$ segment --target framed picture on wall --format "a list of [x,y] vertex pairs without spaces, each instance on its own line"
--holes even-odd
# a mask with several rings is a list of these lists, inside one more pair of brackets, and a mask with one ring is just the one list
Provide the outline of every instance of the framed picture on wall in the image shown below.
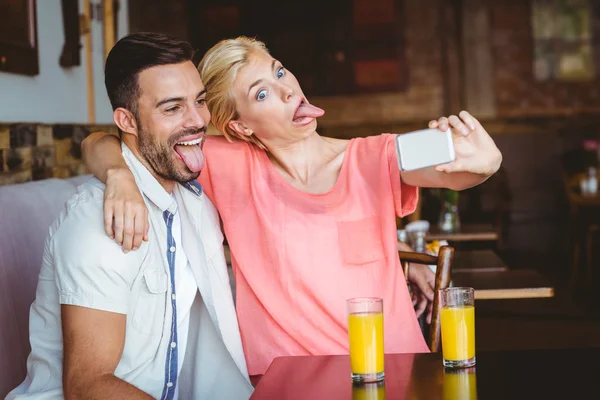
[[4,0],[0,2],[0,71],[29,75],[37,75],[39,72],[38,49],[36,14],[36,0]]
[[594,62],[594,45],[593,38],[598,35],[596,17],[594,10],[591,6],[596,3],[588,0],[533,0],[532,5],[532,23],[534,43],[534,76],[539,81],[555,80],[562,81],[589,81],[594,79],[596,72]]

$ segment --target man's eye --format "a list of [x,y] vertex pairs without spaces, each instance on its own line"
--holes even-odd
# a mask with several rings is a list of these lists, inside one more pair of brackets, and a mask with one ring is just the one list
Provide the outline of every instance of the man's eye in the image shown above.
[[165,110],[167,113],[171,113],[175,112],[180,108],[177,106],[173,106],[175,107],[171,107]]
[[206,99],[202,98],[203,99],[198,99],[196,103],[197,103],[197,104],[202,106],[206,104]]

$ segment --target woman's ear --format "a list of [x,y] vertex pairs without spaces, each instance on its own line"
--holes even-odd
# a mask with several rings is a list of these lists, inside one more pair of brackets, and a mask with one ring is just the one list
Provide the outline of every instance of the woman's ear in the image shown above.
[[248,137],[252,136],[253,132],[250,128],[247,127],[240,121],[233,120],[228,123],[228,127],[234,131],[238,134],[243,137]]
[[134,115],[128,110],[120,107],[116,109],[113,113],[113,120],[117,126],[122,132],[131,134],[137,137],[138,133],[138,129],[136,119]]

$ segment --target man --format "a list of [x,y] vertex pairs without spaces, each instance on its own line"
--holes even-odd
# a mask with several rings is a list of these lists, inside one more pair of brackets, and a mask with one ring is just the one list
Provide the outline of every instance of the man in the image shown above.
[[205,104],[205,89],[191,60],[193,53],[190,45],[158,34],[140,33],[124,37],[112,49],[106,61],[105,84],[114,111],[113,118],[122,133],[122,153],[146,202],[151,233],[138,251],[126,253],[104,233],[103,210],[104,186],[95,178],[81,186],[50,229],[30,320],[31,353],[28,359],[28,377],[7,398],[176,399],[246,399],[253,390],[248,378],[223,251],[219,220],[216,210],[195,180],[204,164],[202,145],[210,115]]

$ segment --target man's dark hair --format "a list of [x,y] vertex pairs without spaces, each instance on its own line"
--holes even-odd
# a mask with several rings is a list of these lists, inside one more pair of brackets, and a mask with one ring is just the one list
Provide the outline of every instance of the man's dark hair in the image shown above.
[[137,105],[140,94],[138,79],[139,74],[146,69],[156,66],[181,63],[192,59],[194,53],[189,43],[158,33],[141,32],[127,35],[118,41],[110,51],[105,64],[105,85],[113,110],[122,107],[130,111],[137,117]]

